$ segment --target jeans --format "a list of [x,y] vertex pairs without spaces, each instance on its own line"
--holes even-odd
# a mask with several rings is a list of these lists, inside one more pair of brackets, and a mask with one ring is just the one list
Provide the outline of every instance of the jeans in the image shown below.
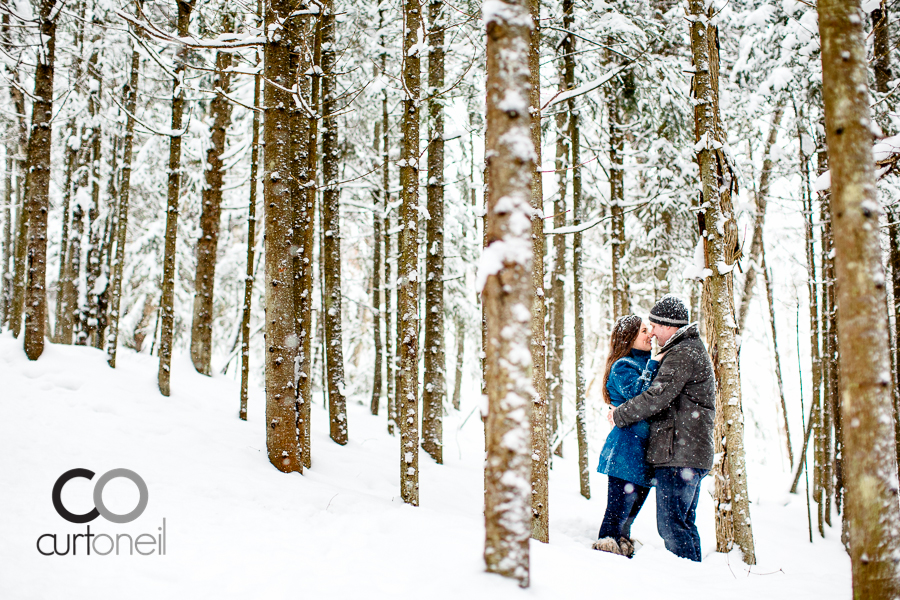
[[610,476],[608,486],[608,500],[606,510],[599,534],[599,539],[610,537],[617,541],[622,537],[630,539],[631,526],[645,501],[651,489],[614,477]]
[[698,562],[702,559],[699,533],[695,525],[696,509],[699,497],[700,481],[708,472],[707,470],[684,467],[656,467],[655,476],[657,483],[657,518],[658,532],[663,539],[668,550],[680,557]]

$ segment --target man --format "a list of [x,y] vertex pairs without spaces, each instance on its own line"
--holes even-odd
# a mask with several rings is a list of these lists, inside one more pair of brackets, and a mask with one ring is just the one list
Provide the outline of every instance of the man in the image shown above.
[[651,335],[657,339],[660,346],[659,371],[650,388],[609,412],[610,423],[622,428],[647,419],[650,429],[646,458],[647,462],[655,467],[658,530],[668,550],[681,557],[700,562],[701,558],[700,540],[695,521],[700,482],[712,467],[714,454],[715,381],[713,368],[709,355],[700,339],[697,323],[689,324],[689,313],[683,302],[675,296],[666,295],[652,308],[649,319],[653,326]]

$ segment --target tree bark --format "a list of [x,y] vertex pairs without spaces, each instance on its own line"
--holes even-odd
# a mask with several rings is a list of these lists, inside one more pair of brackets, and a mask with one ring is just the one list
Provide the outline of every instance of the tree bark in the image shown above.
[[[548,358],[550,406],[550,445],[555,455],[562,456],[562,411],[564,391],[563,366],[564,362],[566,253],[566,235],[556,235],[552,237],[554,257],[551,278],[550,352]],[[556,116],[556,155],[555,168],[557,172],[557,197],[554,205],[553,228],[560,228],[566,225],[566,208],[567,170],[569,166],[569,148],[567,118],[567,112],[559,109]],[[560,61],[559,84],[560,91],[567,90],[564,61]],[[570,53],[571,36],[564,36],[561,46],[564,55]]]
[[489,176],[486,228],[488,245],[483,254],[479,276],[487,324],[486,384],[489,408],[487,424],[487,451],[485,477],[485,513],[486,539],[484,556],[488,571],[516,579],[523,588],[529,585],[529,535],[531,531],[531,413],[534,395],[530,346],[534,286],[532,278],[532,177],[535,162],[529,99],[531,83],[529,47],[533,25],[527,0],[485,2],[483,13],[487,31],[487,104],[486,159]]
[[348,428],[346,402],[344,391],[344,365],[342,343],[341,248],[338,175],[340,157],[338,148],[336,46],[334,6],[333,0],[326,0],[322,29],[323,104],[322,108],[324,125],[322,144],[323,164],[323,186],[322,211],[324,231],[324,316],[327,358],[330,429],[331,439],[342,446],[348,442]]
[[[573,293],[575,336],[575,396],[580,490],[583,497],[590,499],[590,472],[588,462],[588,452],[584,352],[584,316],[582,252],[582,233],[573,234]],[[580,156],[580,136],[579,115],[574,97],[568,100],[569,134],[571,149],[573,226],[577,226],[582,223],[584,216],[584,207],[582,206]],[[574,35],[568,34],[569,42],[566,48],[565,63],[566,81],[567,89],[573,89],[575,85],[575,63],[574,54],[576,50]],[[564,18],[564,29],[571,32],[574,22],[574,0],[564,0],[563,4]]]
[[778,130],[783,113],[784,103],[783,98],[779,98],[773,116],[765,146],[762,170],[760,174],[759,186],[755,198],[756,208],[754,222],[754,228],[749,257],[747,264],[743,290],[739,309],[738,330],[743,333],[753,294],[760,260],[764,252],[763,237],[763,231],[771,173],[773,164],[772,155],[772,149],[777,139]]
[[85,273],[86,277],[85,292],[86,305],[83,314],[83,329],[87,336],[85,343],[99,349],[103,345],[102,333],[105,314],[101,307],[101,297],[105,290],[99,290],[98,285],[102,272],[101,258],[100,185],[100,169],[102,153],[102,129],[100,119],[100,97],[102,86],[102,76],[98,67],[100,55],[100,36],[95,34],[92,40],[94,48],[88,63],[88,75],[94,81],[88,97],[88,110],[90,121],[89,167],[87,169],[91,190],[91,203],[87,211],[88,221],[88,242],[86,256]]
[[32,111],[32,123],[28,146],[28,170],[31,174],[26,194],[29,207],[26,214],[29,219],[28,232],[27,264],[28,280],[25,292],[25,327],[24,348],[29,360],[37,360],[43,352],[45,333],[47,233],[47,219],[50,206],[49,195],[51,160],[51,144],[56,23],[54,12],[56,0],[42,0],[38,17],[41,41],[38,50]]
[[612,281],[612,315],[614,321],[623,316],[630,314],[630,305],[626,288],[624,269],[624,257],[626,248],[624,206],[624,172],[622,163],[624,152],[624,137],[622,129],[622,114],[618,90],[608,85],[607,102],[609,118],[610,144],[609,156],[610,212],[611,275]]
[[396,392],[396,401],[401,433],[401,496],[406,503],[418,506],[418,447],[419,443],[418,420],[418,298],[419,294],[418,275],[418,200],[420,57],[424,36],[422,30],[422,4],[420,0],[404,0],[403,75],[404,97],[402,101],[403,117],[401,128],[403,139],[400,164],[401,210],[399,217],[400,229],[398,237],[399,246],[397,315],[398,321],[397,349],[399,373]]
[[[12,182],[13,161],[10,152],[10,143],[5,148],[4,195],[3,201],[6,208],[6,216],[4,220],[2,263],[0,267],[0,330],[5,324],[9,313],[11,296],[10,289],[11,280],[9,266],[12,255],[13,238],[12,233],[12,223],[14,218],[13,205]],[[3,17],[8,19],[8,15]]]
[[[170,374],[174,329],[174,299],[177,223],[181,176],[181,135],[173,135],[170,139],[170,148],[168,170],[166,226],[162,289],[160,305],[160,337],[158,382],[160,391],[165,397],[170,395]],[[175,63],[172,103],[172,133],[177,134],[182,128],[184,97],[183,83],[187,53],[187,46],[182,46],[177,53]],[[178,33],[182,38],[187,36],[191,13],[195,0],[177,0],[178,10]]]
[[[253,114],[251,137],[250,184],[248,208],[247,249],[247,267],[245,281],[241,331],[241,387],[239,419],[247,421],[248,405],[250,324],[254,277],[254,260],[256,237],[256,209],[258,185],[259,159],[260,152],[259,139],[260,111],[256,109]],[[261,73],[258,69],[254,79],[254,108],[258,109],[260,105],[261,87]],[[257,23],[262,26],[262,8],[263,0],[257,0]],[[262,68],[262,51],[257,49],[257,69]]]
[[[218,92],[210,104],[210,114],[213,121],[210,133],[210,146],[207,151],[205,175],[206,184],[202,193],[202,207],[200,219],[200,237],[197,243],[197,259],[195,275],[195,290],[191,336],[191,360],[197,372],[206,375],[211,375],[212,333],[213,325],[214,291],[224,172],[221,156],[225,153],[227,130],[231,119],[232,103],[225,97],[230,91],[232,56],[230,52],[217,51],[216,58],[214,90]],[[222,33],[234,32],[234,16],[226,12],[222,19]]]
[[107,353],[109,366],[115,369],[117,352],[121,299],[122,277],[124,266],[130,192],[131,171],[133,148],[135,119],[139,79],[140,55],[135,46],[132,51],[130,79],[125,89],[126,127],[124,139],[122,176],[117,227],[116,257],[113,266],[112,290]]
[[535,153],[532,174],[531,205],[533,211],[531,219],[532,255],[531,357],[532,361],[532,383],[535,393],[533,402],[531,422],[532,446],[532,521],[531,534],[534,539],[545,543],[549,543],[549,408],[546,363],[544,264],[543,195],[541,167],[541,118],[540,49],[541,37],[539,0],[528,0],[528,6],[533,24],[530,35],[529,54],[530,88],[531,137]]
[[[374,197],[373,208],[373,260],[372,283],[373,327],[373,336],[374,361],[372,394],[370,402],[370,413],[374,416],[378,415],[381,397],[383,393],[383,360],[384,347],[381,328],[382,317],[385,312],[383,305],[384,284],[382,280],[382,262],[383,236],[382,231],[383,221],[382,196],[383,190],[379,187],[372,191]],[[373,150],[378,153],[381,143],[381,121],[376,121],[374,128]]]
[[[392,308],[394,283],[392,279],[392,249],[390,227],[391,223],[390,208],[389,118],[388,113],[388,97],[386,86],[382,91],[382,174],[384,250],[385,271],[384,280],[384,307],[386,382],[386,393],[388,405],[387,428],[389,434],[394,435],[398,420],[396,400],[394,391],[396,378],[395,369],[395,358],[392,341],[395,330],[393,323],[396,313]],[[386,73],[386,52],[381,53],[381,72]],[[382,48],[386,47],[386,42],[383,35],[380,40]],[[380,17],[383,23],[383,8],[380,12]]]
[[442,464],[442,427],[443,405],[446,394],[446,380],[444,328],[444,172],[444,139],[443,100],[439,97],[444,88],[444,30],[446,26],[442,0],[429,0],[428,67],[428,84],[429,88],[428,107],[430,125],[428,151],[427,211],[429,216],[426,227],[425,278],[425,346],[423,367],[422,422],[422,447],[438,464]]
[[843,433],[842,455],[846,472],[846,497],[854,598],[886,598],[900,596],[900,579],[896,575],[896,557],[900,551],[898,532],[900,513],[895,485],[897,471],[891,409],[886,308],[878,222],[880,210],[877,203],[871,138],[864,23],[858,1],[821,0],[818,4],[819,30],[822,42],[823,92],[829,167],[831,171],[831,210],[837,287],[841,406],[842,419],[851,424]]
[[751,565],[756,563],[749,507],[749,499],[743,440],[743,420],[733,292],[732,270],[740,255],[731,192],[736,183],[721,145],[725,140],[720,120],[718,86],[719,73],[718,30],[707,21],[713,16],[712,9],[701,0],[689,0],[689,17],[694,76],[696,155],[701,183],[701,215],[708,226],[701,233],[706,239],[706,263],[713,272],[704,283],[704,311],[706,322],[707,346],[712,357],[717,381],[716,415],[717,423],[715,437],[718,460],[714,468],[716,473],[717,523],[717,551],[729,551],[733,542],[741,548],[744,561]]

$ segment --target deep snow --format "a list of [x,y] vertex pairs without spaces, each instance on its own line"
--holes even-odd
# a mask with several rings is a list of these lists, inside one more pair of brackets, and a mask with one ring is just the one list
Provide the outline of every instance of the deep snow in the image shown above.
[[[239,385],[229,377],[196,375],[186,357],[175,354],[170,398],[161,397],[156,388],[157,358],[121,349],[115,371],[106,366],[104,353],[90,348],[48,345],[39,362],[28,362],[19,342],[8,333],[0,335],[0,474],[0,597],[5,600],[65,598],[461,598],[621,598],[625,594],[672,600],[695,598],[850,598],[850,564],[835,528],[809,544],[804,498],[786,493],[791,478],[772,459],[765,467],[751,461],[749,482],[758,565],[749,569],[738,556],[714,553],[715,538],[709,477],[705,481],[697,515],[705,561],[696,565],[666,552],[656,532],[653,493],[636,522],[632,534],[644,544],[633,560],[589,550],[601,522],[605,501],[605,477],[592,472],[592,500],[579,496],[574,440],[566,439],[568,459],[555,458],[551,479],[551,544],[531,543],[531,587],[523,591],[512,581],[483,572],[483,429],[476,414],[461,424],[479,399],[464,398],[464,411],[445,417],[443,466],[421,453],[420,508],[406,507],[399,499],[399,439],[386,434],[384,408],[377,418],[352,398],[348,404],[350,443],[342,448],[327,438],[327,416],[317,395],[313,412],[313,470],[286,476],[269,465],[266,456],[262,389],[251,389],[248,423],[238,420]],[[83,556],[41,556],[35,545],[40,534],[56,533],[64,549],[66,533],[85,533],[85,525],[70,524],[57,514],[50,499],[54,482],[64,472],[77,466],[97,473],[93,482],[78,478],[65,485],[62,501],[73,513],[89,512],[94,481],[112,468],[130,468],[146,481],[150,495],[146,511],[132,523],[117,525],[100,518],[90,523],[92,533],[154,533],[166,518],[166,556]],[[113,512],[126,513],[135,506],[139,492],[128,480],[115,479],[105,488],[104,501]],[[593,470],[600,447],[595,444],[589,456]]]

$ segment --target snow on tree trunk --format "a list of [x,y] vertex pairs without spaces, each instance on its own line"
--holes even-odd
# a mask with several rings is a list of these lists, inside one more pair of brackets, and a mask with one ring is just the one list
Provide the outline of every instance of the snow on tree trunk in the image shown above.
[[717,551],[730,551],[733,542],[741,548],[745,562],[752,565],[756,562],[749,508],[749,499],[743,440],[743,419],[732,282],[732,271],[739,256],[738,234],[731,197],[732,188],[736,185],[729,157],[724,151],[724,132],[720,121],[718,89],[719,68],[717,27],[709,23],[714,10],[701,0],[689,0],[689,21],[694,74],[695,133],[697,142],[694,147],[701,183],[701,213],[706,250],[706,263],[712,274],[704,282],[704,313],[706,320],[707,347],[713,360],[717,383],[716,412],[716,451],[718,460],[715,465],[717,511],[716,515]]
[[100,50],[100,34],[95,34],[91,41],[94,49],[88,62],[88,74],[92,79],[88,102],[88,112],[90,121],[89,166],[87,170],[91,191],[88,212],[88,240],[85,269],[86,277],[85,291],[86,303],[84,314],[84,330],[87,335],[86,344],[101,349],[103,343],[102,334],[104,328],[105,312],[101,305],[101,298],[104,294],[106,287],[101,279],[102,273],[101,261],[102,253],[100,210],[100,169],[102,154],[102,138],[101,109],[102,77],[99,66]]
[[404,0],[403,70],[402,78],[404,91],[402,103],[403,115],[401,129],[403,139],[400,164],[401,211],[399,217],[399,244],[397,317],[398,321],[397,336],[398,374],[396,390],[396,400],[401,436],[400,460],[401,474],[401,496],[406,503],[418,506],[418,448],[419,442],[418,419],[418,301],[419,294],[418,273],[418,221],[420,214],[418,188],[419,148],[420,56],[427,46],[422,25],[422,4],[420,0]]
[[[256,209],[260,150],[259,137],[260,111],[254,109],[251,134],[250,185],[248,208],[247,251],[246,271],[241,330],[241,390],[239,416],[241,420],[247,420],[248,387],[249,383],[250,325],[253,286],[254,280],[254,260],[256,237]],[[257,109],[260,105],[261,87],[261,73],[258,71],[254,78],[254,93],[253,107]],[[262,26],[262,0],[257,0],[257,20]],[[257,49],[257,67],[262,68],[262,52]]]
[[[384,249],[384,315],[385,341],[384,345],[387,409],[387,430],[390,435],[394,435],[398,420],[395,390],[395,359],[392,340],[395,333],[393,323],[396,313],[392,310],[393,304],[392,256],[390,227],[391,219],[389,208],[391,195],[390,190],[389,129],[388,102],[387,86],[382,91],[382,178]],[[386,73],[386,52],[381,53],[381,72]],[[381,36],[381,47],[386,48],[384,36]],[[383,23],[383,10],[379,10],[380,18]]]
[[327,360],[330,431],[331,439],[342,446],[348,442],[348,429],[346,403],[344,392],[344,363],[342,347],[341,243],[339,201],[340,197],[339,172],[337,77],[336,63],[337,59],[334,6],[333,0],[326,0],[322,23],[322,66],[324,73],[322,86],[323,94],[322,110],[324,125],[322,144],[323,186],[322,196],[324,277],[324,317]]
[[876,198],[863,14],[857,1],[820,0],[818,4],[819,30],[822,42],[823,92],[829,167],[831,171],[831,210],[839,325],[841,413],[844,424],[842,453],[845,472],[846,501],[854,598],[887,598],[900,596],[900,578],[896,560],[900,550],[900,509],[896,498],[897,470],[893,433],[884,274],[881,264],[879,232],[880,208]]
[[[181,135],[184,101],[184,90],[183,83],[188,48],[182,45],[177,51],[175,63],[172,100],[172,113],[170,147],[168,169],[167,204],[164,254],[160,308],[160,335],[158,385],[162,395],[169,396],[171,360],[174,339],[174,297],[177,225],[181,178]],[[194,1],[177,0],[178,12],[177,22],[178,36],[187,37],[191,11],[194,6]]]
[[[370,414],[378,416],[384,386],[383,375],[383,359],[384,347],[382,333],[382,318],[386,311],[383,306],[384,284],[382,279],[383,221],[382,199],[383,191],[379,186],[373,190],[374,204],[372,214],[373,236],[372,302],[374,308],[373,315],[373,344],[374,354],[372,395],[370,402]],[[373,151],[378,154],[381,143],[381,121],[376,121],[374,128]]]
[[5,211],[3,235],[2,264],[0,264],[0,330],[6,322],[10,306],[10,284],[11,280],[9,266],[12,255],[13,238],[12,233],[12,224],[14,217],[12,187],[12,178],[13,162],[11,156],[11,144],[6,144],[5,151],[4,194],[3,199]]
[[624,135],[622,129],[622,113],[618,91],[608,85],[607,102],[609,118],[609,146],[610,224],[612,299],[612,315],[614,320],[631,313],[626,286],[624,267],[624,259],[626,247],[624,201],[624,172],[622,163],[624,151]]
[[755,195],[755,212],[753,236],[744,281],[744,286],[739,307],[738,331],[743,333],[753,294],[760,260],[764,251],[763,240],[763,230],[765,219],[770,178],[773,165],[772,150],[777,139],[777,135],[784,109],[784,98],[779,98],[772,119],[768,136],[766,140],[762,169],[760,175],[759,186]]
[[130,79],[125,89],[126,128],[124,138],[123,163],[116,237],[116,256],[113,268],[112,289],[107,353],[109,366],[115,369],[117,351],[124,264],[130,194],[135,117],[139,79],[140,55],[136,47],[132,50]]
[[[213,121],[210,133],[210,146],[207,151],[205,175],[206,184],[202,193],[202,209],[200,219],[200,237],[197,243],[194,305],[191,335],[191,360],[198,373],[211,375],[211,367],[214,289],[220,222],[224,165],[221,156],[225,153],[227,131],[231,118],[232,103],[224,97],[230,92],[232,56],[230,52],[218,51],[216,55],[214,88],[218,93],[210,103],[210,115]],[[234,16],[226,12],[222,18],[222,33],[234,32]]]
[[425,264],[425,333],[423,358],[422,447],[439,464],[443,464],[442,447],[442,422],[443,404],[446,394],[446,367],[444,331],[444,142],[443,100],[440,96],[444,87],[444,30],[447,26],[442,0],[429,0],[428,67],[428,109],[430,126],[428,148],[427,212]]
[[27,165],[30,175],[26,201],[29,207],[26,214],[29,219],[28,230],[27,264],[28,280],[25,292],[25,327],[24,348],[29,360],[37,360],[43,352],[46,322],[45,315],[46,309],[47,218],[50,207],[49,197],[51,158],[51,142],[56,24],[54,12],[56,0],[42,0],[38,17],[41,41],[36,53],[37,59],[33,100],[31,133],[29,137]]
[[483,13],[487,34],[487,100],[486,159],[490,182],[487,205],[486,235],[488,243],[480,259],[478,281],[486,317],[488,350],[485,368],[485,381],[488,400],[485,506],[486,539],[484,556],[488,571],[516,579],[523,588],[529,585],[529,538],[532,528],[531,501],[531,414],[533,401],[531,338],[533,284],[532,277],[532,177],[535,161],[529,98],[531,93],[530,46],[533,25],[528,0],[488,0],[483,3]]
[[[550,332],[548,371],[550,402],[550,430],[551,448],[555,454],[562,457],[562,411],[564,386],[563,371],[566,297],[565,293],[566,271],[566,235],[553,235],[552,239],[553,243],[553,263],[551,275]],[[558,109],[555,122],[556,128],[556,154],[555,167],[558,185],[553,216],[553,228],[561,228],[566,226],[566,207],[567,169],[569,165],[569,154],[567,112]],[[559,91],[566,91],[564,61],[559,61]],[[564,36],[560,51],[565,55],[569,53],[570,36]]]
[[267,39],[264,49],[264,78],[281,86],[266,84],[264,95],[265,116],[264,123],[265,158],[264,163],[265,235],[265,371],[267,446],[270,463],[283,472],[302,471],[298,430],[298,409],[295,391],[295,359],[297,355],[298,341],[294,320],[292,246],[292,201],[289,183],[292,166],[290,108],[294,106],[292,94],[283,90],[293,85],[297,75],[291,71],[291,52],[299,19],[290,17],[295,5],[289,0],[274,0],[268,6],[265,19]]
[[[588,454],[584,341],[584,287],[582,262],[583,258],[582,234],[578,232],[573,235],[573,258],[572,262],[575,345],[575,399],[580,491],[585,498],[590,498],[590,469],[588,463]],[[569,98],[568,103],[568,121],[571,150],[573,227],[580,225],[584,218],[584,208],[582,201],[580,158],[580,133],[579,114],[576,110],[575,98]],[[574,55],[576,47],[574,34],[568,33],[569,41],[565,58],[566,87],[571,90],[575,88],[575,68]],[[574,0],[563,0],[563,28],[571,32],[574,26]]]
[[531,81],[530,96],[530,109],[532,117],[531,135],[536,157],[533,164],[531,202],[532,210],[532,283],[533,287],[531,325],[532,382],[535,392],[531,423],[532,437],[532,537],[542,542],[549,543],[549,409],[546,367],[544,268],[543,193],[541,167],[541,145],[540,51],[541,32],[540,25],[540,0],[528,0],[528,7],[534,24],[530,37],[529,65]]

